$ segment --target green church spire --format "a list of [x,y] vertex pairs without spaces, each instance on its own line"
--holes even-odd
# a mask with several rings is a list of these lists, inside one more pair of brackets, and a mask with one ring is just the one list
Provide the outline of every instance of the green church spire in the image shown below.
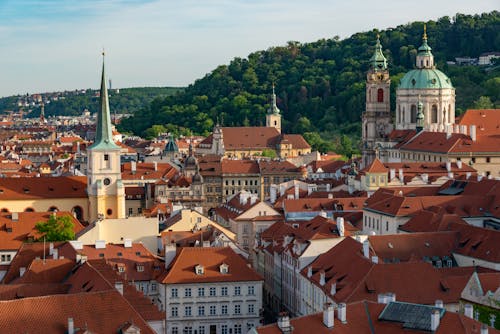
[[424,31],[422,39],[422,44],[418,49],[418,55],[429,54],[430,56],[432,48],[428,45],[427,41],[426,24],[424,24]]
[[93,149],[115,149],[119,148],[114,142],[112,132],[110,111],[108,94],[105,77],[105,67],[104,60],[105,52],[102,53],[103,58],[102,71],[101,85],[100,92],[100,108],[98,112],[97,121],[95,140],[93,144],[90,148]]
[[380,37],[377,33],[377,37],[374,54],[373,55],[370,59],[370,65],[373,69],[377,71],[380,70],[386,70],[387,68],[387,60],[383,54],[382,49],[382,47],[380,41]]
[[275,86],[273,82],[272,89],[272,98],[271,105],[268,111],[269,114],[279,114],[280,112],[279,107],[278,109],[277,104],[275,90]]

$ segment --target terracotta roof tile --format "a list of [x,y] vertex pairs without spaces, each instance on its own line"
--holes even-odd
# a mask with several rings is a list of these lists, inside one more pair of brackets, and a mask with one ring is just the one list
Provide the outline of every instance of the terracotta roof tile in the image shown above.
[[10,178],[0,178],[0,200],[19,200],[45,198],[87,198],[87,178],[84,176],[66,176],[62,177],[44,177],[34,178],[30,177]]

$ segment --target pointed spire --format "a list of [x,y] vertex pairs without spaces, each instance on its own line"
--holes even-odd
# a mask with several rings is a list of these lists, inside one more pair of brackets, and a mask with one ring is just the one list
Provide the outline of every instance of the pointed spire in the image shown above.
[[380,36],[378,33],[375,48],[375,50],[373,55],[370,59],[371,68],[375,70],[386,70],[387,68],[387,60],[383,54],[382,49],[382,47],[380,41]]
[[428,44],[427,41],[428,40],[426,28],[426,24],[424,22],[424,26],[423,30],[424,30],[422,37],[422,44],[418,49],[419,54],[424,53],[430,53],[432,49],[431,48]]
[[98,112],[97,121],[96,134],[94,144],[89,148],[99,148],[108,149],[119,148],[114,142],[113,140],[111,122],[108,93],[106,84],[105,75],[105,64],[104,60],[105,54],[103,50],[102,54],[103,58],[102,69],[101,85],[100,92],[100,108]]
[[271,105],[268,111],[269,114],[279,114],[280,112],[279,107],[278,109],[277,104],[275,90],[275,85],[273,81],[272,88],[272,98]]

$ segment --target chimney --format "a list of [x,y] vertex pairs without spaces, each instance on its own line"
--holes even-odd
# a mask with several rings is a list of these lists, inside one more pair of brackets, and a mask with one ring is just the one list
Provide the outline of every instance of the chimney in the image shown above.
[[320,272],[320,279],[319,284],[322,286],[324,286],[326,282],[325,276],[325,272],[326,271],[322,270]]
[[114,285],[116,290],[123,296],[124,292],[124,283],[121,281],[116,280]]
[[440,322],[440,311],[436,309],[434,309],[431,314],[431,331],[434,332],[436,331],[439,326]]
[[308,266],[307,273],[307,277],[310,278],[312,277],[312,266]]
[[443,301],[441,300],[436,300],[435,302],[435,306],[441,308],[445,307],[444,306]]
[[369,251],[370,246],[369,241],[367,238],[363,243],[363,253],[364,257],[368,258],[368,259],[370,258]]
[[456,133],[460,133],[460,126],[457,124],[455,124],[454,127],[454,132]]
[[457,160],[456,163],[458,169],[462,169],[462,161],[461,160]]
[[471,172],[467,172],[466,175],[466,179],[469,179],[471,176],[472,175]]
[[326,190],[328,193],[331,189],[331,184],[329,183],[327,184],[326,185]]
[[295,185],[294,188],[294,197],[295,199],[299,199],[299,185]]
[[326,303],[323,312],[323,324],[328,328],[333,328],[334,326],[334,306],[330,303]]
[[76,144],[77,146],[77,152],[75,153],[80,154],[81,153],[80,150],[80,143],[78,140]]
[[136,173],[136,161],[131,161],[131,173],[134,174]]
[[106,241],[104,240],[96,240],[95,243],[95,249],[105,249],[106,247]]
[[391,168],[390,171],[390,180],[388,181],[392,181],[396,176],[396,170],[393,168]]
[[379,260],[377,255],[376,257],[375,255],[371,257],[372,263],[377,264],[378,264]]
[[345,232],[344,219],[343,217],[338,217],[337,220],[337,228],[340,236],[343,237],[344,237]]
[[470,136],[473,142],[476,142],[476,125],[470,125]]
[[469,318],[472,319],[473,319],[473,308],[472,304],[467,304],[469,303],[465,304],[464,311],[464,315]]
[[386,294],[386,299],[387,303],[391,302],[395,302],[396,300],[396,294],[392,292],[390,292]]
[[331,286],[330,293],[333,297],[336,293],[336,283],[333,283]]
[[51,242],[50,241],[49,248],[49,255],[53,255],[54,248],[54,244]]
[[308,195],[311,195],[314,189],[315,184],[314,186],[314,184],[309,184],[307,185],[308,191]]
[[446,163],[446,168],[447,172],[450,172],[451,170],[451,163],[452,162],[448,161]]
[[255,204],[257,200],[257,196],[251,195],[250,198],[250,203],[251,205]]
[[446,125],[446,139],[450,139],[452,134],[452,125]]
[[159,170],[158,169],[157,162],[155,161],[153,162],[154,170],[155,171]]
[[82,250],[83,248],[83,242],[79,241],[78,241],[72,240],[74,241],[69,241],[71,245],[72,245],[75,250]]
[[176,255],[176,244],[173,242],[170,243],[165,245],[165,268],[168,268],[171,262],[172,262]]
[[377,299],[377,303],[382,304],[387,304],[387,297],[385,293],[380,293],[379,295],[378,293]]
[[280,190],[280,196],[283,196],[285,192],[286,188],[285,190],[285,186],[284,184],[280,184],[279,186]]
[[13,222],[17,222],[19,219],[19,213],[17,212],[12,212],[11,215],[11,219]]
[[488,326],[484,324],[482,324],[481,327],[480,334],[488,334],[489,330],[488,331]]
[[124,241],[124,248],[131,248],[132,246],[132,239],[128,238],[125,238]]
[[54,260],[57,260],[59,258],[58,255],[58,249],[53,249],[52,256]]
[[322,210],[319,214],[321,217],[326,218],[327,218],[327,214],[326,211]]
[[428,178],[428,174],[426,173],[422,173],[424,174],[421,174],[422,181],[427,184],[429,180]]
[[292,328],[291,326],[289,317],[287,313],[285,312],[281,312],[278,317],[277,324],[279,328],[283,334],[289,334],[292,332]]
[[450,179],[454,179],[454,173],[450,171],[449,173],[448,171],[448,178]]
[[466,135],[467,135],[467,125],[460,125],[460,133]]
[[19,275],[21,278],[24,274],[26,270],[26,267],[20,267],[19,271]]
[[404,172],[402,168],[400,168],[399,171],[399,178],[401,182],[404,182]]
[[276,201],[277,197],[277,186],[275,184],[271,184],[270,187],[270,201],[273,205]]
[[347,324],[346,313],[347,309],[345,303],[339,303],[337,309],[337,314],[339,321],[345,324],[346,322]]
[[68,328],[67,333],[69,334],[73,334],[75,333],[74,328],[74,322],[73,318],[68,318]]

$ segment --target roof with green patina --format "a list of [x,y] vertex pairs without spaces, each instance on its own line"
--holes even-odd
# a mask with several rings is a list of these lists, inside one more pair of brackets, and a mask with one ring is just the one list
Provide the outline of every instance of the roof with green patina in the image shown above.
[[445,88],[454,89],[450,79],[442,72],[436,69],[420,68],[422,69],[415,69],[408,72],[405,75],[401,80],[398,89],[447,89]]

